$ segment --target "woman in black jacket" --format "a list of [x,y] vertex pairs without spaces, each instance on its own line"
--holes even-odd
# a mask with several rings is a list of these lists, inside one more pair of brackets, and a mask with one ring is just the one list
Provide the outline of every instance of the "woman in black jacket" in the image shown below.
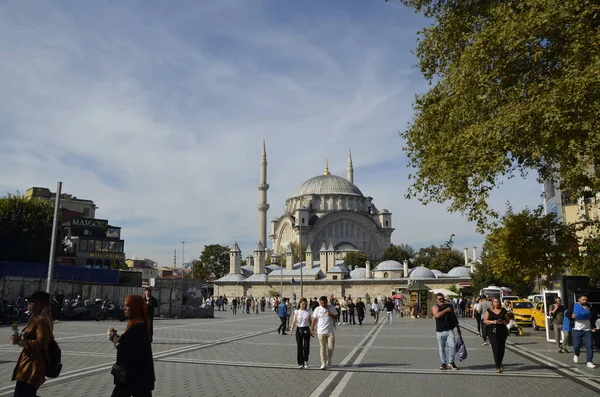
[[111,339],[117,349],[117,359],[111,373],[114,377],[115,387],[111,397],[151,397],[154,386],[155,378],[150,338],[148,324],[148,317],[146,305],[141,295],[130,295],[125,299],[124,314],[129,320],[126,328],[121,336],[112,333]]

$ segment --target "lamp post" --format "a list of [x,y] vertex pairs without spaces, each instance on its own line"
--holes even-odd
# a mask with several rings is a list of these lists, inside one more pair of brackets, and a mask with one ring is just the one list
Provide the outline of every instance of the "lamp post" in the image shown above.
[[[301,248],[302,238],[301,233],[302,219],[299,219],[299,249],[300,269],[300,294],[302,299],[303,297],[303,271],[302,266],[303,268],[302,257],[302,246]],[[298,217],[301,218],[301,216]]]
[[182,245],[182,280],[184,277],[184,266],[185,258],[184,260],[185,252],[185,242],[187,241],[181,241]]
[[47,293],[50,293],[54,261],[55,259],[56,242],[58,225],[59,212],[60,202],[60,198],[62,187],[62,182],[58,181],[57,184],[57,189],[56,193],[55,202],[53,222],[51,238],[51,242],[49,260],[47,279],[46,290]]

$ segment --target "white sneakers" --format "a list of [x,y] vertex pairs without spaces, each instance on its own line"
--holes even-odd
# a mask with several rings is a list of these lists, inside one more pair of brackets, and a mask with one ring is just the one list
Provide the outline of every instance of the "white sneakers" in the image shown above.
[[[597,364],[596,366],[593,362],[587,362],[586,364],[587,368],[593,368],[591,369],[597,368]],[[573,358],[573,362],[578,364],[579,360],[578,356],[574,355]]]
[[304,365],[299,365],[298,368],[300,369],[304,368]]
[[573,361],[574,363],[578,363],[579,362],[578,357],[579,356],[574,355],[573,357]]
[[309,366],[307,362],[304,362],[304,367],[305,369],[309,368]]
[[587,362],[586,366],[589,368],[597,368],[597,366],[591,362]]
[[326,365],[324,364],[323,363],[320,367],[321,370],[325,370],[326,369]]

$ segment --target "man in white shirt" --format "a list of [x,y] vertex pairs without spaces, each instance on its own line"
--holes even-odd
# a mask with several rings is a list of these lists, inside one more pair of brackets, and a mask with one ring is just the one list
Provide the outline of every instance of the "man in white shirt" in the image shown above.
[[331,360],[333,353],[335,344],[334,331],[334,323],[338,317],[338,313],[334,306],[328,304],[326,295],[319,298],[319,306],[312,312],[311,335],[315,336],[315,325],[317,325],[317,333],[320,345],[320,351],[321,365],[320,369],[325,370],[327,366],[331,366]]

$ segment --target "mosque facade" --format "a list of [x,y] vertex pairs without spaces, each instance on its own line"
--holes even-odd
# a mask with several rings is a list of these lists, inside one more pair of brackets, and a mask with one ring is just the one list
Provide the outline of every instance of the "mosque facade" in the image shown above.
[[[453,269],[447,275],[424,267],[408,268],[408,261],[402,264],[394,261],[379,262],[386,248],[391,244],[392,226],[392,214],[386,209],[379,210],[375,205],[372,197],[366,196],[354,183],[354,172],[351,154],[348,159],[347,174],[345,178],[331,174],[327,163],[323,174],[309,179],[287,200],[285,212],[271,221],[270,235],[267,236],[268,189],[266,148],[263,142],[260,164],[259,201],[257,208],[259,213],[258,242],[252,256],[248,257],[247,266],[241,266],[241,252],[236,241],[230,248],[230,272],[215,282],[215,292],[220,295],[266,297],[275,295],[312,297],[324,295],[380,296],[385,297],[405,289],[418,279],[431,288],[448,288],[453,285],[470,284],[471,266],[463,266]],[[352,269],[344,263],[345,253],[356,251],[365,253],[368,260],[365,268]],[[306,252],[300,263],[294,263],[290,243],[306,247]],[[280,266],[282,257],[286,257],[285,266]],[[269,252],[272,263],[265,263]],[[267,248],[268,244],[267,237],[271,240],[271,249]],[[371,263],[378,263],[373,269]]]

